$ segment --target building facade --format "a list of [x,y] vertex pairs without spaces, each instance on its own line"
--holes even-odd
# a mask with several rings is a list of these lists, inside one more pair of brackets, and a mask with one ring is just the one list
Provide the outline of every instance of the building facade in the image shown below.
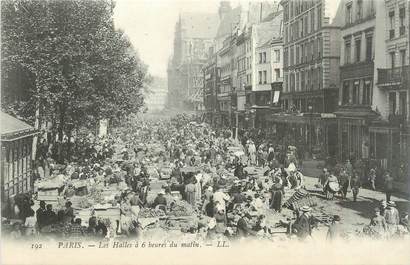
[[[286,142],[301,146],[309,146],[309,152],[324,156],[329,155],[336,155],[337,146],[334,146],[338,139],[333,139],[337,133],[337,125],[333,114],[337,105],[339,78],[340,43],[341,13],[340,7],[335,11],[333,2],[324,0],[308,1],[284,0],[280,2],[284,11],[284,87],[281,96],[281,102],[283,109],[283,113],[274,118],[282,127],[282,133],[286,138]],[[287,131],[292,131],[292,135],[285,135]]]
[[374,68],[375,85],[372,98],[374,107],[379,115],[379,119],[372,122],[369,129],[370,141],[370,156],[375,165],[383,169],[387,169],[391,171],[394,178],[399,181],[405,181],[409,184],[410,169],[409,165],[410,149],[409,151],[410,139],[409,115],[410,107],[410,62],[409,58],[410,46],[409,28],[410,6],[409,1],[401,0],[387,0],[383,1],[377,1],[378,12],[376,18],[376,33],[379,37],[376,43],[375,70]]
[[369,129],[370,123],[379,116],[372,108],[372,101],[374,81],[375,40],[380,37],[375,34],[377,6],[375,6],[375,1],[371,0],[364,1],[362,0],[348,1],[344,0],[340,4],[342,11],[343,22],[341,30],[340,71],[340,79],[338,105],[336,113],[338,120],[338,138],[339,152],[338,157],[344,161],[348,159],[352,160],[369,158]]
[[188,13],[182,13],[176,25],[175,29],[173,55],[168,65],[167,74],[168,72],[168,105],[175,108],[199,110],[203,110],[203,68],[206,64],[210,48],[213,46],[219,20],[218,15],[214,14]]

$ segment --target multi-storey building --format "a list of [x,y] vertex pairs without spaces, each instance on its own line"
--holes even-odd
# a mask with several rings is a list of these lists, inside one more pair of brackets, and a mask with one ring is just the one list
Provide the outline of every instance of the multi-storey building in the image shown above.
[[341,32],[340,80],[337,116],[338,120],[338,138],[339,152],[338,157],[343,160],[369,159],[369,123],[377,117],[377,113],[372,110],[372,95],[374,83],[374,76],[375,40],[382,37],[375,34],[376,14],[378,11],[375,5],[375,0],[355,0],[353,1],[343,0],[340,4],[343,21]]
[[392,175],[400,181],[407,181],[409,184],[410,169],[409,165],[410,149],[410,114],[410,61],[409,57],[410,49],[410,24],[410,2],[405,0],[384,0],[382,1],[376,1],[377,6],[376,29],[377,41],[375,45],[376,56],[375,57],[375,68],[374,72],[375,80],[375,85],[372,99],[373,103],[373,107],[380,115],[379,119],[371,123],[369,135],[370,157],[377,162],[380,167],[392,171]]
[[219,79],[220,71],[217,65],[217,56],[213,53],[212,48],[207,62],[203,69],[204,75],[204,90],[203,94],[204,96],[204,103],[206,119],[211,125],[214,125],[216,116],[218,109],[216,96],[217,94],[217,84],[219,84]]
[[[254,127],[260,128],[265,130],[269,127],[266,121],[272,113],[273,94],[272,85],[273,82],[280,77],[282,66],[280,63],[280,48],[278,48],[274,51],[272,51],[272,41],[275,40],[277,47],[278,41],[282,35],[282,24],[283,20],[282,11],[274,13],[275,14],[266,21],[256,24],[252,28],[252,42],[251,49],[253,50],[251,64],[252,72],[250,76],[252,84],[250,103],[251,112],[253,116],[252,122]],[[276,84],[276,88],[278,88],[278,84]]]
[[224,39],[223,46],[219,52],[218,52],[220,60],[220,79],[217,96],[218,103],[221,116],[221,126],[231,126],[231,101],[232,79],[232,68],[231,59],[233,55],[231,41],[231,37]]
[[336,120],[332,117],[337,105],[337,97],[339,82],[340,29],[341,25],[341,10],[334,8],[335,2],[327,0],[299,1],[298,0],[281,0],[284,12],[284,86],[281,101],[284,111],[290,115],[276,115],[275,119],[282,129],[282,135],[287,143],[291,143],[301,146],[309,146],[309,152],[336,155],[335,137],[337,130]]
[[188,13],[182,13],[177,23],[174,38],[174,49],[172,58],[168,66],[168,86],[169,94],[168,98],[170,106],[179,108],[196,109],[201,109],[203,104],[203,74],[202,70],[206,62],[209,49],[213,46],[219,20],[218,15],[214,14]]

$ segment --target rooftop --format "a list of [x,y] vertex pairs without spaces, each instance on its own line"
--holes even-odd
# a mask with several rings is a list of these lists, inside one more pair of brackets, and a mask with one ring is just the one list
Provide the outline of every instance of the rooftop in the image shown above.
[[34,127],[6,113],[2,112],[0,112],[0,129],[1,139],[4,140],[8,139],[13,138],[34,133],[35,131]]

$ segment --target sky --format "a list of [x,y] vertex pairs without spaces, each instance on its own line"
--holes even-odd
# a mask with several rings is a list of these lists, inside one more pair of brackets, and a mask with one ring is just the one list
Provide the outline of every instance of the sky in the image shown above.
[[[114,22],[117,28],[123,29],[130,39],[142,59],[149,67],[150,74],[161,77],[166,77],[166,72],[168,60],[172,54],[175,25],[178,19],[180,12],[218,13],[219,0],[116,0],[116,6],[114,12]],[[244,6],[250,1],[242,0],[231,0],[231,6],[234,7],[240,4]],[[341,0],[333,0],[334,4],[331,9],[336,10],[337,2]]]
[[178,19],[180,12],[191,12],[216,13],[220,2],[216,0],[117,0],[114,12],[114,22],[117,27],[123,29],[130,39],[142,59],[149,67],[149,73],[155,76],[166,77],[166,72],[168,60],[172,53],[175,25]]

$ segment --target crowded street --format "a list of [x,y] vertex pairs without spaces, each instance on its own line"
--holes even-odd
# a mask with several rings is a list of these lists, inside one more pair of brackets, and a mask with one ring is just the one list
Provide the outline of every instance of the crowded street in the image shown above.
[[[47,147],[38,155],[34,192],[19,195],[15,197],[14,219],[3,218],[3,234],[14,239],[31,238],[54,238],[65,239],[82,238],[86,240],[139,238],[192,238],[202,242],[222,239],[232,241],[250,238],[273,241],[282,240],[330,240],[337,239],[350,240],[357,237],[392,239],[408,237],[409,231],[408,215],[409,203],[404,194],[394,194],[386,201],[385,187],[378,187],[374,191],[362,176],[363,185],[355,184],[355,169],[348,173],[345,165],[332,167],[313,160],[300,162],[293,147],[289,147],[284,155],[274,150],[277,146],[269,145],[256,147],[251,139],[246,139],[244,147],[239,139],[234,139],[229,130],[215,130],[194,115],[158,116],[141,116],[128,119],[121,127],[113,128],[110,134],[99,138],[90,133],[83,138],[76,139],[62,149],[62,154],[55,153]],[[266,156],[256,156],[256,150],[265,149]],[[343,193],[344,178],[348,181],[347,193]],[[71,148],[75,153],[65,152]],[[56,163],[59,158],[64,163]]]
[[357,264],[385,265],[409,264],[410,219],[410,0],[208,0],[1,0],[1,83],[0,124],[1,264],[37,265],[110,264],[222,264],[226,265],[269,264],[306,265]]

